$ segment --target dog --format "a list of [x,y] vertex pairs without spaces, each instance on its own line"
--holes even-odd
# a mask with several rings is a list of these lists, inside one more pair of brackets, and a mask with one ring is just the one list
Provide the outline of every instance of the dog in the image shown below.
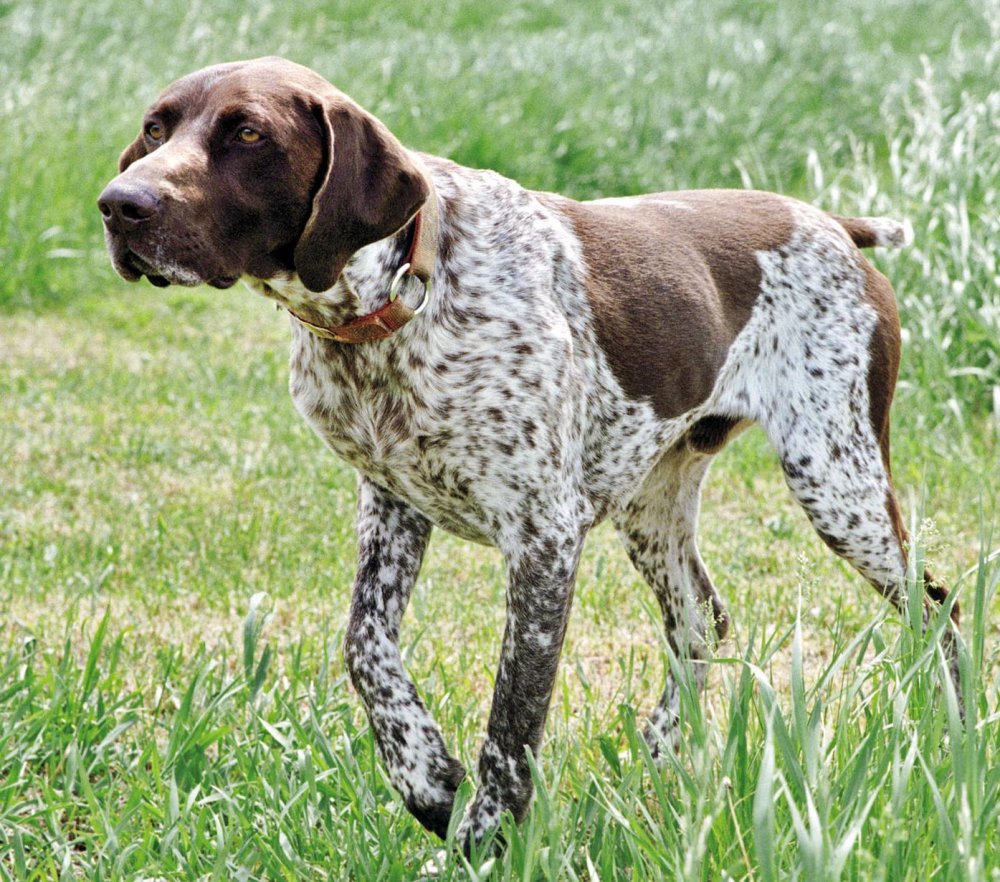
[[[507,617],[488,726],[478,763],[478,788],[456,832],[466,848],[495,832],[504,811],[521,821],[532,797],[528,752],[538,753],[566,626],[581,547],[592,525],[611,517],[633,563],[655,592],[669,645],[703,683],[711,644],[725,636],[730,619],[695,546],[700,489],[711,460],[736,433],[756,421],[777,450],[788,485],[823,540],[896,605],[904,604],[907,536],[889,471],[889,413],[900,357],[900,331],[893,289],[858,249],[908,244],[909,226],[889,219],[837,217],[781,195],[749,191],[686,191],[579,202],[404,148],[382,123],[313,71],[277,57],[212,66],[176,81],[157,98],[98,201],[113,267],[128,281],[227,288],[241,280],[288,311],[291,330],[290,392],[298,410],[330,449],[358,470],[358,561],[344,654],[391,781],[419,823],[445,838],[464,768],[451,754],[401,662],[398,631],[433,526],[500,549],[507,563]],[[645,732],[654,756],[677,746],[679,687],[668,669],[666,686]],[[925,572],[925,612],[948,597],[947,589]]]

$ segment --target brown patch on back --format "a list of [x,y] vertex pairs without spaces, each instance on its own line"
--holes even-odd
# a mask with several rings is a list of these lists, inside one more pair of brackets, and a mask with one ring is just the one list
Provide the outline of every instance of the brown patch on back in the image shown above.
[[588,270],[587,293],[593,312],[598,340],[619,383],[630,398],[649,400],[658,416],[671,419],[706,400],[731,344],[748,319],[759,292],[761,271],[755,252],[777,248],[788,242],[794,225],[784,197],[752,191],[709,190],[654,194],[627,199],[582,203],[542,193],[541,200],[568,218],[580,240]]

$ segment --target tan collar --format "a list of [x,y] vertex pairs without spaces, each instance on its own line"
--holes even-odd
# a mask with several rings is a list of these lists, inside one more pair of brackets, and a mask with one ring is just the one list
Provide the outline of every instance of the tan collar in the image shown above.
[[[396,273],[389,287],[388,300],[382,307],[366,315],[358,316],[339,326],[327,327],[314,324],[302,318],[286,306],[287,311],[304,327],[319,337],[343,343],[357,344],[384,339],[406,324],[423,310],[430,295],[431,282],[438,243],[438,213],[436,192],[429,180],[430,192],[425,202],[413,217],[410,244],[406,257]],[[416,307],[409,307],[398,294],[398,288],[404,276],[414,276],[424,284],[422,299]]]

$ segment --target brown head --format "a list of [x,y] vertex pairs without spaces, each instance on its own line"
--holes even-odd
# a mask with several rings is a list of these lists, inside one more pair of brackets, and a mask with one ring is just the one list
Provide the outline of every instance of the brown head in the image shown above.
[[132,282],[144,275],[155,285],[208,283],[224,289],[244,275],[265,279],[294,271],[309,290],[322,291],[333,286],[353,252],[398,230],[414,215],[429,193],[427,180],[412,157],[381,123],[314,72],[278,57],[210,66],[169,85],[146,113],[139,135],[119,157],[119,175],[101,192],[98,202],[104,221],[107,246],[117,273]]

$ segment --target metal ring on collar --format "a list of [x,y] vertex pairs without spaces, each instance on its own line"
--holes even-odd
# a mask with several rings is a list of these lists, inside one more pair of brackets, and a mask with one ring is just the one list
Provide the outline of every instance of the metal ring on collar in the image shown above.
[[[401,265],[397,271],[390,285],[389,289],[388,298],[389,302],[395,301],[399,294],[399,287],[403,277],[408,271],[411,265],[408,262]],[[430,292],[430,279],[424,282],[424,288],[423,295],[419,304],[413,309],[414,315],[419,314],[423,311],[427,304]]]

